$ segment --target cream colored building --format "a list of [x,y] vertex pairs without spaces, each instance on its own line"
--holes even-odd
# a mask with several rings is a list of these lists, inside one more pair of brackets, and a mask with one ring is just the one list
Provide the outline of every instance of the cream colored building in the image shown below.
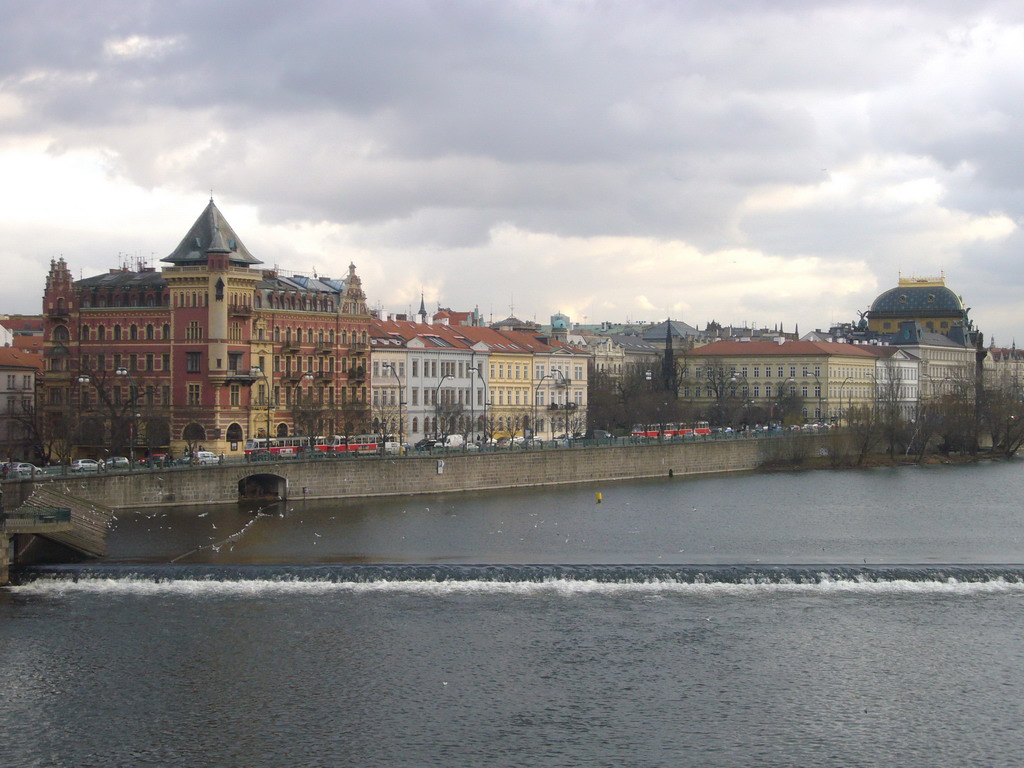
[[840,420],[849,408],[873,404],[877,356],[860,345],[831,342],[805,341],[720,341],[694,349],[681,356],[686,362],[679,396],[700,409],[708,410],[727,399],[766,412],[772,420],[782,401],[798,396],[801,401],[801,417],[807,421]]

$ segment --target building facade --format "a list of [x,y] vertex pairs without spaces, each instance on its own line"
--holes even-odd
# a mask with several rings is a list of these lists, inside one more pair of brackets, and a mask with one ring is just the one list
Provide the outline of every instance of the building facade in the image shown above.
[[262,268],[211,200],[174,251],[162,260],[163,268],[113,269],[109,273],[74,281],[64,259],[52,261],[43,298],[45,364],[46,376],[41,392],[47,432],[70,436],[68,450],[54,450],[59,457],[131,454],[138,458],[157,452],[179,453],[199,447],[228,455],[241,453],[245,439],[266,435],[315,434],[366,429],[369,420],[368,369],[370,313],[353,265],[344,279],[283,274]]
[[37,439],[34,428],[34,415],[37,409],[36,394],[37,377],[42,361],[39,356],[10,347],[1,347],[0,352],[0,462],[8,460],[34,462],[40,460],[36,453]]

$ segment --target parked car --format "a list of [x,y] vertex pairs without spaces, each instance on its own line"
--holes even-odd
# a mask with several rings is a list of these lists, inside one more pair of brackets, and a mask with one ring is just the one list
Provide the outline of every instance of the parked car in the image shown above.
[[415,443],[415,449],[418,451],[428,451],[432,449],[436,442],[436,441],[430,438],[424,438]]
[[113,456],[105,461],[105,467],[108,469],[127,469],[130,465],[129,458],[122,456]]
[[33,476],[43,470],[30,463],[22,462],[11,462],[4,465],[7,470],[8,476],[12,475],[24,477]]
[[210,451],[202,451],[197,451],[193,454],[187,454],[180,459],[181,463],[192,463],[204,465],[211,464],[216,464],[220,463],[219,457],[214,453]]
[[460,448],[464,445],[465,440],[461,434],[451,434],[438,441],[438,444],[451,449]]
[[76,459],[71,463],[70,468],[72,472],[98,472],[100,468],[99,462],[93,459]]
[[139,466],[148,467],[160,467],[165,466],[171,463],[170,457],[165,453],[155,453],[138,461]]

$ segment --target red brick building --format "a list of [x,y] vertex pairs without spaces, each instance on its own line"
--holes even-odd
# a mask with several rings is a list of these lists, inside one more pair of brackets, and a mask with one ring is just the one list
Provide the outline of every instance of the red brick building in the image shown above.
[[[240,453],[247,438],[270,434],[315,433],[363,431],[368,416],[367,371],[369,312],[354,264],[343,279],[298,275],[287,276],[258,267],[262,262],[251,254],[211,200],[176,248],[162,260],[163,268],[116,269],[75,282],[63,258],[51,262],[43,300],[45,360],[42,395],[49,435],[59,436],[49,450],[57,457],[122,455],[172,451],[177,456],[189,445],[229,455]],[[70,443],[61,446],[60,434]]]

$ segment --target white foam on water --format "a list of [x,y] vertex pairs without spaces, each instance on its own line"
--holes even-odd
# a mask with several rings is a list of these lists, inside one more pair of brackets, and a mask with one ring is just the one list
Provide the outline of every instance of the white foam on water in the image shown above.
[[83,594],[141,596],[248,597],[256,598],[283,595],[324,595],[334,593],[367,594],[416,594],[439,597],[461,595],[561,595],[567,597],[582,595],[642,595],[660,596],[681,595],[712,597],[755,597],[761,595],[937,595],[960,596],[999,594],[1024,595],[1024,583],[998,578],[984,581],[940,580],[881,580],[824,578],[814,583],[780,582],[760,582],[752,578],[739,583],[713,582],[688,583],[666,580],[608,582],[595,580],[572,580],[552,578],[541,581],[429,580],[378,580],[365,582],[286,579],[213,580],[125,577],[118,578],[41,579],[9,588],[16,594],[54,597]]

